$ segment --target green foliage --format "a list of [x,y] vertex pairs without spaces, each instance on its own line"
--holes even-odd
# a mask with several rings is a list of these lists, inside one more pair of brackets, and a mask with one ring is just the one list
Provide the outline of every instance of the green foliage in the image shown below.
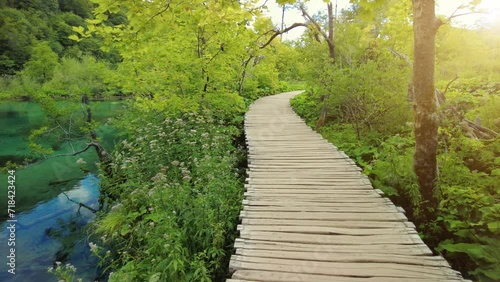
[[[492,239],[484,240],[482,244],[478,243],[456,243],[452,240],[446,240],[442,242],[439,248],[440,250],[444,250],[448,253],[450,257],[459,257],[458,254],[466,254],[473,260],[475,264],[482,266],[470,272],[470,273],[478,277],[480,281],[498,281],[500,278],[500,271],[499,267],[500,261],[500,255],[498,251],[500,247],[500,240],[494,238]],[[466,270],[470,270],[468,267]]]
[[246,109],[245,104],[243,98],[235,93],[226,93],[208,93],[204,98],[204,103],[206,111],[210,112],[211,114],[216,120],[223,121],[227,124],[231,124],[238,125],[243,122],[243,115]]
[[[194,281],[210,281],[216,277],[223,278],[228,256],[230,243],[236,226],[242,196],[241,181],[235,168],[240,153],[232,146],[232,137],[238,131],[234,128],[221,126],[211,118],[205,118],[203,113],[194,114],[190,113],[173,118],[167,118],[163,115],[149,113],[144,114],[127,125],[130,130],[126,140],[119,145],[113,156],[113,178],[104,179],[103,192],[115,199],[109,212],[105,214],[95,223],[96,231],[102,238],[113,254],[110,267],[113,271],[110,281]],[[144,120],[148,120],[149,124],[144,124]]]
[[109,93],[108,87],[107,78],[111,71],[109,67],[103,62],[97,60],[90,56],[82,56],[81,59],[66,57],[61,60],[61,64],[57,66],[54,70],[53,78],[43,85],[43,91],[47,94],[56,97],[67,97],[69,96],[78,98],[85,94],[89,96],[97,97],[109,94],[116,94],[114,93]]
[[290,103],[294,110],[299,116],[303,117],[308,124],[312,126],[315,118],[319,115],[320,110],[316,102],[310,98],[311,94],[307,94],[307,92],[301,94],[296,96],[292,99]]
[[33,27],[27,17],[25,12],[10,8],[2,8],[0,11],[0,74],[14,74],[16,70],[20,70],[23,64],[29,59],[31,50],[30,46],[34,40],[33,31],[32,33]]
[[35,80],[41,83],[50,80],[51,74],[56,66],[57,59],[65,56],[79,58],[83,55],[91,55],[115,63],[121,60],[115,51],[105,55],[101,50],[102,40],[95,37],[90,37],[78,43],[69,38],[73,33],[73,26],[86,26],[84,19],[90,17],[92,5],[89,0],[56,1],[58,0],[42,1],[7,1],[0,9],[0,75],[14,75],[22,71]]
[[91,13],[90,11],[91,11],[92,6],[91,1],[85,0],[59,0],[59,7],[61,11],[66,12],[70,12],[82,18],[89,18]]
[[19,76],[6,77],[0,78],[2,82],[0,90],[0,96],[10,99],[15,98],[20,98],[24,100],[29,100],[36,96],[39,92],[42,86],[42,85],[30,76],[26,75],[17,75]]
[[484,27],[479,29],[471,29],[459,28],[447,25],[440,28],[437,36],[436,61],[436,72],[438,79],[447,80],[453,79],[456,75],[462,78],[475,78],[482,77],[492,81],[498,81],[500,77],[498,74],[500,69],[499,58],[497,50],[500,43],[499,26]]
[[354,125],[357,132],[359,138],[364,130],[376,130],[383,133],[391,133],[395,130],[399,130],[409,118],[408,113],[408,107],[405,96],[406,92],[406,84],[404,83],[406,75],[405,70],[401,71],[396,67],[388,67],[387,63],[370,61],[355,68],[346,68],[332,71],[329,78],[323,78],[327,85],[326,91],[329,96],[325,101],[325,105],[329,108],[334,119],[344,123],[350,123]]
[[494,187],[498,187],[500,181],[494,181],[486,175],[468,171],[466,167],[458,164],[454,167],[460,168],[459,174],[453,174],[460,184],[444,183],[440,187],[444,194],[440,207],[442,216],[438,218],[445,226],[448,232],[453,233],[453,238],[445,240],[440,243],[438,250],[443,251],[458,267],[475,275],[482,281],[495,281],[499,279],[500,267],[500,254],[498,250],[500,243],[499,237],[500,207],[498,194]]
[[51,79],[53,75],[53,71],[58,64],[58,57],[56,53],[52,51],[50,47],[48,42],[42,42],[33,48],[31,58],[24,66],[23,74],[24,74],[34,78],[37,82],[43,83]]

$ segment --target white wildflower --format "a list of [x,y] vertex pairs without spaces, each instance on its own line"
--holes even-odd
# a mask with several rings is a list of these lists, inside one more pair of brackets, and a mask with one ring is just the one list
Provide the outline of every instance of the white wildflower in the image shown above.
[[98,246],[92,242],[91,242],[88,244],[92,252],[93,252],[97,251]]

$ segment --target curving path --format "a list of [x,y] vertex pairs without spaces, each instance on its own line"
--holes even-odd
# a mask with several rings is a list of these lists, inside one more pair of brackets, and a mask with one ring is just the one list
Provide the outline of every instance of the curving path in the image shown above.
[[390,200],[382,197],[382,192],[373,189],[370,183],[353,161],[311,129],[294,113],[288,100],[301,92],[290,92],[258,99],[246,114],[245,127],[249,151],[249,169],[243,210],[240,215],[241,223],[238,227],[240,234],[235,243],[235,254],[231,257],[230,268],[233,277],[227,282],[260,281],[311,281],[315,282],[330,281],[379,281],[383,282],[400,281],[464,281],[459,273],[451,269],[442,257],[434,256],[418,235],[412,223],[408,222],[402,210],[394,206]]

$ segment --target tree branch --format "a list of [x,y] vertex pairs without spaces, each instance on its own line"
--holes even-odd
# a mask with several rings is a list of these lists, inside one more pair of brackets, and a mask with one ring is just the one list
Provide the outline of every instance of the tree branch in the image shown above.
[[399,58],[405,61],[406,61],[407,64],[411,67],[413,67],[413,63],[411,61],[408,56],[401,54],[396,51],[390,47],[387,47],[389,51]]
[[437,31],[441,25],[450,23],[452,19],[463,16],[474,14],[486,14],[489,12],[483,11],[472,11],[459,14],[457,14],[458,10],[466,8],[465,7],[463,3],[462,5],[458,6],[450,16],[444,21],[442,19],[436,18],[435,25],[435,30]]
[[464,4],[460,4],[462,5],[458,6],[450,16],[448,19],[448,21],[452,19],[459,10],[464,8]]
[[62,194],[64,194],[68,200],[79,205],[81,207],[87,208],[89,210],[94,213],[95,213],[99,210],[94,209],[91,207],[83,203],[79,202],[76,201],[70,198],[69,197],[65,192],[62,192]]
[[294,23],[294,24],[287,28],[281,31],[275,31],[275,32],[265,44],[259,47],[261,49],[262,49],[269,45],[276,37],[293,29],[300,26],[305,27],[309,26],[305,23]]
[[170,3],[168,3],[165,7],[165,8],[159,11],[150,18],[148,20],[146,23],[147,24],[156,17],[162,14],[167,11],[170,7]]
[[459,78],[458,74],[455,78],[448,82],[443,92],[442,93],[443,96],[445,96],[447,92],[450,85]]
[[304,5],[302,4],[301,3],[300,8],[304,17],[315,26],[318,31],[329,44],[333,44],[333,42],[330,42],[330,40],[328,36],[322,29],[320,26],[307,12]]
[[80,154],[86,152],[89,148],[94,147],[100,146],[100,145],[94,142],[88,144],[86,144],[88,145],[84,148],[78,151],[72,153],[64,154],[60,154],[47,157],[39,162],[40,163],[46,160],[58,157],[73,156],[79,155]]
[[473,12],[469,12],[460,14],[453,15],[448,18],[448,22],[452,19],[463,16],[474,14],[487,14],[487,12],[483,11],[471,11]]

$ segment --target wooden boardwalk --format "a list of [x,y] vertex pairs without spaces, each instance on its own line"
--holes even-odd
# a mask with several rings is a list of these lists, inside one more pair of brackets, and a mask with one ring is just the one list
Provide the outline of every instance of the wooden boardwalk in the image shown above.
[[249,169],[243,210],[240,215],[241,223],[238,227],[240,234],[235,243],[235,254],[231,257],[230,268],[233,277],[227,282],[260,281],[310,281],[314,282],[333,281],[464,281],[459,273],[451,269],[442,257],[434,256],[418,235],[412,223],[408,222],[403,212],[392,204],[389,199],[382,197],[382,193],[373,189],[369,181],[349,158],[311,129],[294,113],[288,100],[300,92],[290,92],[260,99],[253,104],[246,115],[245,128],[249,151]]

